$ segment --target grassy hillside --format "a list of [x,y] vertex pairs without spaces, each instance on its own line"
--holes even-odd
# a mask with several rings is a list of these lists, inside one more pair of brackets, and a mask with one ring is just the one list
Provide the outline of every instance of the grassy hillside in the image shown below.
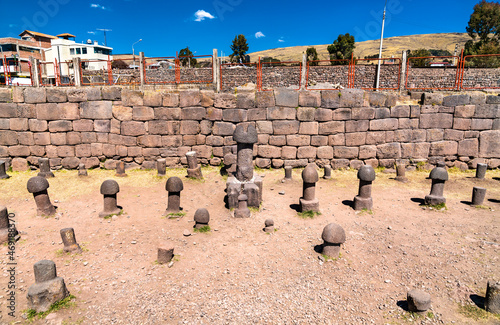
[[[384,38],[383,47],[383,57],[401,57],[402,50],[413,50],[422,48],[431,49],[438,49],[447,50],[453,53],[455,48],[455,44],[459,44],[459,49],[463,48],[465,42],[471,38],[465,33],[442,33],[438,34],[428,34],[404,36]],[[272,49],[258,52],[249,53],[252,61],[256,61],[259,57],[272,57],[284,61],[300,61],[302,57],[302,53],[304,53],[308,47],[314,46],[318,53],[320,59],[324,60],[328,59],[327,46],[330,44],[316,45],[298,46]],[[369,40],[371,41],[357,42],[354,54],[356,57],[363,58],[370,55],[378,54],[380,40]]]

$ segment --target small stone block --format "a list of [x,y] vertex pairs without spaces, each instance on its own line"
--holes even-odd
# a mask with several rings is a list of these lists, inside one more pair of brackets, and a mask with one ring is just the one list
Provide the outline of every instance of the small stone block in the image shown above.
[[158,255],[157,260],[158,264],[164,264],[169,263],[172,259],[174,255],[174,248],[160,248],[162,247],[158,248]]
[[412,289],[414,290],[410,290],[407,294],[407,299],[408,307],[409,311],[414,312],[424,312],[431,308],[431,298],[430,294],[427,293],[417,289]]

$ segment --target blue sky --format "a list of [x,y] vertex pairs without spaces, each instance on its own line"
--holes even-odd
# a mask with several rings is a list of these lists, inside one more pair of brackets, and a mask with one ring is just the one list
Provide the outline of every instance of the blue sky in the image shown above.
[[[16,36],[26,28],[52,35],[68,32],[77,36],[76,41],[81,42],[90,38],[104,44],[104,35],[96,29],[112,29],[107,34],[107,44],[114,48],[113,54],[132,53],[132,44],[140,39],[144,40],[134,46],[136,52],[143,51],[146,56],[174,56],[175,52],[187,46],[198,55],[211,54],[213,47],[229,55],[231,42],[238,33],[246,36],[251,52],[280,47],[304,45],[330,44],[340,34],[349,33],[355,36],[356,42],[379,38],[384,0],[332,1],[308,1],[214,0],[207,1],[89,0],[25,0],[20,8],[12,1],[7,14],[3,14],[0,23],[0,37]],[[464,32],[474,5],[480,0],[459,0],[447,3],[425,0],[387,0],[387,17],[384,37],[418,34],[453,32]]]

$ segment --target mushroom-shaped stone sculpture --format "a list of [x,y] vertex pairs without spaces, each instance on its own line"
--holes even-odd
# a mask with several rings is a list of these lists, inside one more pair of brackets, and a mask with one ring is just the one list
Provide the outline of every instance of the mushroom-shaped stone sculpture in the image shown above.
[[354,210],[361,210],[365,209],[367,210],[371,210],[373,206],[373,201],[371,195],[371,191],[372,183],[376,176],[373,167],[369,165],[363,165],[358,171],[357,176],[359,180],[359,190],[358,194],[354,199]]
[[194,218],[195,223],[194,228],[198,229],[208,226],[209,220],[210,220],[210,216],[208,210],[204,208],[199,208],[201,209],[197,209],[195,213]]
[[302,171],[303,187],[303,196],[299,199],[300,205],[301,212],[310,211],[319,212],[319,200],[315,196],[315,183],[319,181],[319,177],[314,164],[310,164]]
[[324,242],[322,246],[322,254],[326,255],[330,257],[335,258],[339,256],[340,249],[340,245],[344,243],[346,238],[344,229],[339,225],[335,223],[331,223],[324,227],[322,234],[322,238]]
[[165,215],[167,215],[180,212],[180,193],[183,189],[183,184],[182,180],[178,177],[169,177],[166,183],[166,190],[168,193],[168,205],[166,210]]
[[265,225],[264,232],[269,233],[275,232],[274,231],[274,223],[273,219],[266,219],[265,221]]
[[444,187],[445,183],[448,179],[448,173],[446,169],[443,164],[438,164],[438,166],[431,170],[429,177],[432,180],[431,191],[429,195],[425,196],[425,205],[437,205],[446,203],[446,199],[443,195]]
[[101,185],[100,191],[104,198],[104,210],[99,213],[99,217],[107,217],[107,216],[120,214],[122,209],[117,206],[117,193],[120,191],[118,183],[114,180],[110,179],[104,181]]
[[234,217],[237,218],[246,218],[250,217],[251,213],[249,209],[248,208],[247,202],[248,198],[246,194],[240,194],[238,197],[238,207],[234,212]]
[[55,215],[56,211],[55,207],[51,203],[47,190],[49,187],[49,182],[44,177],[36,176],[29,179],[27,183],[27,188],[29,193],[33,193],[34,198],[37,206],[37,215],[41,215],[48,216]]

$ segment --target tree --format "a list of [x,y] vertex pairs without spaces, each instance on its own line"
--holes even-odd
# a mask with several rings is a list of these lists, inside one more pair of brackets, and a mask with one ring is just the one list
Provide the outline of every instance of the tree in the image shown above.
[[[355,47],[355,41],[354,37],[348,33],[344,34],[345,35],[340,34],[336,40],[332,44],[327,47],[327,49],[330,55],[330,60],[350,60],[352,54]],[[332,65],[336,63],[331,62]],[[346,62],[342,64],[347,64]]]
[[245,55],[249,48],[246,40],[245,36],[240,34],[240,35],[235,36],[234,41],[233,39],[232,44],[230,47],[233,52],[230,56],[229,56],[232,62],[246,63],[246,60]]
[[467,33],[474,39],[478,36],[481,43],[485,43],[491,40],[490,38],[490,34],[495,35],[493,36],[497,41],[500,34],[500,4],[496,2],[488,2],[484,0],[474,6],[474,12],[471,14],[470,19],[466,28]]
[[115,69],[125,69],[129,68],[129,65],[122,60],[116,60],[112,61],[112,68]]
[[[307,61],[317,61],[318,59],[318,55],[316,49],[313,47],[309,47],[311,48],[307,48],[306,53]],[[317,66],[318,64],[318,62],[311,62],[310,66]]]
[[424,57],[428,57],[432,56],[431,52],[426,49],[422,48],[416,50],[410,51],[410,49],[407,53],[407,57],[410,58],[421,58],[419,59],[410,60],[409,62],[411,62],[411,67],[423,67],[428,66],[432,59],[428,59]]
[[186,48],[180,50],[179,53],[180,62],[182,66],[186,66],[193,67],[197,64],[197,60],[193,58],[193,54],[189,48],[190,47],[186,47]]

